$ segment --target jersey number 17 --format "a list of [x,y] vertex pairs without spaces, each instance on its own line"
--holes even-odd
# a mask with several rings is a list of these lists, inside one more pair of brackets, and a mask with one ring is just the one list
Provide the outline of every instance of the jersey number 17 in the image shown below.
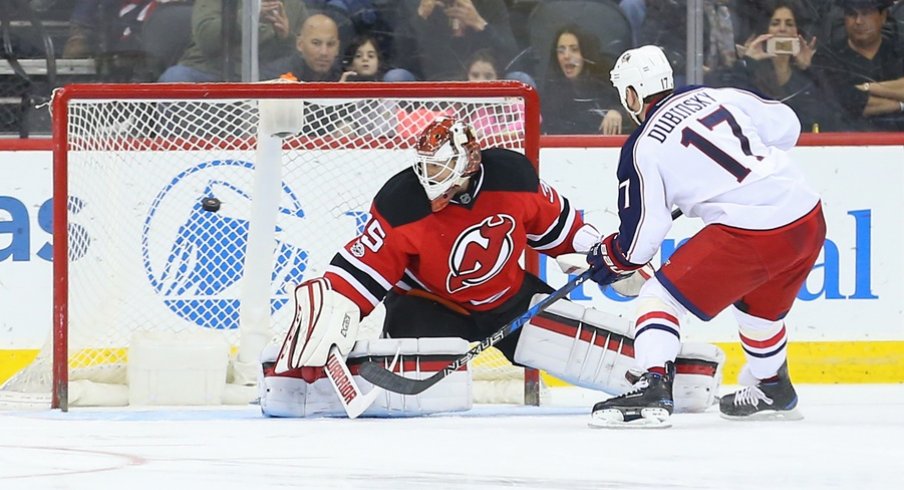
[[[691,144],[734,176],[739,183],[752,171],[743,165],[703,136],[687,126],[682,131],[681,145],[687,147]],[[740,126],[732,115],[724,106],[720,106],[717,110],[698,120],[711,131],[718,125],[724,122],[729,125],[734,136],[739,140],[742,151],[748,156],[754,156],[751,151],[749,139],[744,135]],[[756,156],[760,161],[763,157]]]

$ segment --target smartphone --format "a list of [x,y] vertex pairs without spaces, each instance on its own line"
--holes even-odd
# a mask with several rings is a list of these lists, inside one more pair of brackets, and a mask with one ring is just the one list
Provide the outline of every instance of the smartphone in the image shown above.
[[798,38],[788,37],[772,37],[767,40],[766,49],[767,53],[775,55],[797,55],[800,51],[800,42]]

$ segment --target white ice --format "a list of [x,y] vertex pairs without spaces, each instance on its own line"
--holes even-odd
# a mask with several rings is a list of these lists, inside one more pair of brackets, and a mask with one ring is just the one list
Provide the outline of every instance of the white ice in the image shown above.
[[627,489],[904,489],[904,385],[798,386],[805,420],[798,422],[731,422],[720,419],[715,409],[703,414],[673,416],[673,428],[658,430],[604,430],[587,428],[589,404],[581,403],[579,407],[480,407],[466,414],[410,419],[262,419],[256,407],[201,409],[74,409],[69,412],[0,412],[0,490],[13,489],[194,489],[353,488],[380,489],[483,489],[512,488],[581,490],[604,488]]

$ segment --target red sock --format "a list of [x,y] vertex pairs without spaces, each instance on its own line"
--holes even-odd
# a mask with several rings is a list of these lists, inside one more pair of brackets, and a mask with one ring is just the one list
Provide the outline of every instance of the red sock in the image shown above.
[[659,366],[655,367],[652,367],[647,370],[648,372],[653,373],[659,374],[660,376],[664,376],[666,373],[664,366]]

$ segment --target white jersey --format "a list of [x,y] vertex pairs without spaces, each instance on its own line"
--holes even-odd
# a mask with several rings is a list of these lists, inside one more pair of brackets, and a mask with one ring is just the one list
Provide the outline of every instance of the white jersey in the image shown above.
[[632,133],[622,149],[618,170],[620,226],[618,244],[627,261],[636,264],[646,263],[653,257],[672,224],[671,209],[678,207],[687,217],[700,217],[707,225],[716,223],[749,230],[766,230],[783,226],[801,217],[814,208],[819,201],[819,195],[806,184],[802,172],[793,164],[787,153],[795,145],[800,133],[800,122],[793,110],[780,102],[764,99],[748,91],[730,88],[684,87],[652,106],[643,124]]

